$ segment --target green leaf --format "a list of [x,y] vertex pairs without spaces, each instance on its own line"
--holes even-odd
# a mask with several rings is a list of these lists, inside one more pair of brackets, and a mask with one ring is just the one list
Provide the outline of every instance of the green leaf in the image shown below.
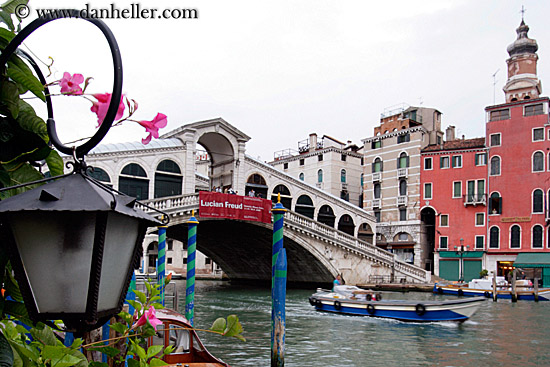
[[16,281],[11,272],[8,272],[6,278],[4,282],[4,289],[5,287],[7,293],[11,296],[14,301],[23,302],[23,298],[20,291],[19,287]]
[[147,355],[146,359],[148,360],[153,357],[161,353],[164,346],[162,345],[153,345],[149,347],[147,351]]
[[120,312],[118,316],[122,318],[126,323],[128,325],[132,325],[133,321],[133,319],[132,315],[131,315],[126,312],[122,311],[123,312]]
[[4,313],[11,316],[16,318],[20,321],[28,325],[33,325],[33,324],[28,315],[25,305],[21,302],[17,302],[9,300],[5,300]]
[[243,338],[240,334],[244,331],[243,328],[236,315],[230,315],[227,319],[227,324],[223,334],[226,336],[231,337],[236,337],[244,341],[244,336]]
[[83,339],[81,338],[77,338],[73,340],[73,342],[70,347],[73,349],[78,349],[83,343]]
[[174,345],[170,345],[166,347],[163,352],[163,355],[172,354],[172,353],[175,349],[175,346]]
[[147,300],[147,299],[146,295],[142,292],[138,290],[134,290],[134,292],[139,299],[139,300],[142,304],[146,304]]
[[[29,164],[27,163],[24,164],[20,163],[16,165],[5,165],[10,175],[11,180],[10,185],[15,185],[27,182],[30,182],[42,179],[44,178],[41,173]],[[0,198],[4,199],[32,189],[37,187],[41,184],[36,184],[14,189],[0,193]]]
[[158,303],[153,303],[152,306],[156,309],[163,309],[165,308],[162,304]]
[[46,162],[49,170],[52,177],[58,176],[64,174],[64,166],[63,161],[58,152],[52,149],[51,149],[49,154],[46,158]]
[[[126,300],[126,302],[132,306],[138,313],[141,311],[142,307],[141,303],[138,302],[134,300]],[[130,325],[130,322],[129,323]]]
[[108,363],[103,362],[99,362],[93,361],[89,363],[89,367],[109,367]]
[[145,285],[148,293],[150,294],[152,291],[152,286],[149,282],[145,282]]
[[116,357],[116,356],[122,352],[118,349],[113,347],[107,346],[96,346],[98,347],[95,347],[85,348],[90,351],[98,351],[112,358]]
[[11,31],[15,30],[14,24],[10,14],[7,12],[3,10],[0,10],[0,21],[1,23],[5,23]]
[[80,352],[79,350],[75,349],[71,349],[70,354],[72,356],[80,360],[81,361],[74,365],[74,367],[88,367],[88,361],[85,355]]
[[8,341],[1,331],[0,334],[0,367],[12,367],[12,366],[14,362],[14,357],[12,349]]
[[140,364],[138,360],[132,359],[128,359],[128,361],[127,359],[128,367],[140,367]]
[[5,105],[11,114],[11,115],[15,120],[18,116],[19,112],[19,93],[17,85],[14,82],[4,79],[0,81],[0,100],[3,105]]
[[11,14],[14,14],[18,5],[27,5],[29,0],[9,0],[4,3],[5,4],[0,5],[0,9],[1,8],[5,11]]
[[224,331],[226,327],[227,322],[226,321],[224,318],[219,318],[215,320],[210,329],[212,331],[218,332],[223,334]]
[[47,126],[46,122],[37,115],[35,111],[26,101],[20,100],[18,103],[20,115],[16,120],[19,125],[23,130],[34,133],[39,136],[47,143],[49,142],[49,136],[47,130]]
[[109,325],[110,329],[112,329],[121,334],[124,334],[128,329],[128,327],[127,326],[120,323],[113,323],[115,324]]
[[15,33],[8,30],[4,28],[0,28],[0,37],[8,42],[9,42],[15,37]]
[[8,61],[8,67],[6,73],[13,81],[22,86],[24,90],[28,90],[32,92],[35,96],[39,98],[45,102],[44,87],[40,81],[36,78],[28,66],[19,58],[10,58],[10,61]]
[[31,328],[30,332],[33,339],[47,346],[57,346],[57,339],[53,333],[52,329],[41,323],[38,323],[35,328]]
[[42,348],[42,358],[51,360],[51,366],[60,367],[69,367],[74,366],[81,362],[81,359],[74,356],[70,354],[71,350],[62,345],[60,346],[55,346],[47,345]]
[[8,172],[6,170],[4,166],[0,164],[0,183],[2,186],[3,187],[9,187],[11,180],[11,179]]
[[146,354],[145,349],[141,347],[141,346],[136,343],[134,344],[136,353],[139,358],[143,360],[146,360]]
[[149,366],[154,367],[164,366],[168,365],[167,363],[162,360],[158,358],[154,358],[149,362]]

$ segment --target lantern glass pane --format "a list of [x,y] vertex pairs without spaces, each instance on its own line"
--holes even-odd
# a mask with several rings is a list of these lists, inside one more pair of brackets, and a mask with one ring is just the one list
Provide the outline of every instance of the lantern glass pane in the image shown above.
[[101,272],[100,288],[98,302],[98,312],[106,310],[110,310],[118,307],[118,303],[122,292],[126,292],[125,286],[126,278],[136,243],[138,234],[138,227],[139,221],[137,218],[125,216],[117,213],[110,213],[108,218],[103,255],[103,262]]
[[39,313],[52,313],[56,312],[77,313],[84,313],[86,309],[96,217],[94,213],[72,213],[52,212],[41,214],[36,212],[30,213],[21,212],[15,215],[11,223],[18,249],[36,304]]

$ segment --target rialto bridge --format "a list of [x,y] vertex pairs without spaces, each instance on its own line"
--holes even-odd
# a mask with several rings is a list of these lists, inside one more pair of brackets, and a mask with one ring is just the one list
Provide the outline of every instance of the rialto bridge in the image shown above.
[[[193,209],[199,222],[196,249],[215,262],[232,280],[253,281],[268,281],[271,277],[271,257],[272,235],[271,225],[255,222],[200,217],[198,191],[219,188],[223,191],[231,189],[239,195],[247,194],[251,190],[265,198],[274,198],[280,193],[282,204],[289,210],[285,216],[284,242],[288,259],[288,282],[293,283],[330,283],[340,272],[348,284],[367,283],[372,275],[393,276],[416,282],[429,282],[429,272],[396,259],[395,255],[376,246],[376,225],[374,217],[362,209],[302,181],[275,169],[271,166],[245,154],[245,144],[251,138],[222,119],[218,118],[185,125],[162,136],[148,145],[137,143],[104,144],[97,147],[87,156],[87,163],[95,168],[94,177],[116,188],[171,216],[166,237],[185,244],[187,240],[187,222]],[[143,244],[145,262],[148,249],[155,237],[150,234]],[[176,256],[183,256],[177,250],[168,248]]]

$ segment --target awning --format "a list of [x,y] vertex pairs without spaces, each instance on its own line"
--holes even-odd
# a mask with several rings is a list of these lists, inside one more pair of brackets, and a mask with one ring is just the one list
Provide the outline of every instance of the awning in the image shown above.
[[[457,258],[459,259],[461,257],[460,254],[455,251],[439,251],[439,254],[440,258]],[[479,258],[483,257],[483,251],[468,251],[463,253],[462,258],[466,259],[469,258]]]
[[519,253],[513,265],[514,267],[529,268],[550,268],[550,253]]

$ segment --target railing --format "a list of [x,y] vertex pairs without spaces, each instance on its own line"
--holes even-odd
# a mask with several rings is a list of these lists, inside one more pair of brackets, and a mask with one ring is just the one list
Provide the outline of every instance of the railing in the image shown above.
[[487,195],[485,194],[468,194],[463,196],[464,204],[464,206],[471,205],[475,206],[479,204],[480,205],[487,205]]
[[382,173],[380,172],[376,172],[372,173],[372,178],[373,182],[381,182],[382,180]]
[[372,202],[372,207],[375,208],[380,208],[381,206],[381,199],[374,199]]
[[397,173],[399,178],[406,178],[408,175],[408,168],[398,168]]
[[397,199],[397,205],[400,206],[406,206],[407,204],[407,196],[398,196]]
[[[166,197],[143,201],[143,203],[157,210],[168,212],[177,210],[186,209],[198,209],[199,203],[199,193],[193,193],[192,194],[188,194],[176,196]],[[146,212],[151,212],[152,210],[146,207],[138,205],[141,209]]]
[[348,189],[348,185],[347,183],[343,183],[342,181],[341,185],[341,189],[343,190],[347,190]]

